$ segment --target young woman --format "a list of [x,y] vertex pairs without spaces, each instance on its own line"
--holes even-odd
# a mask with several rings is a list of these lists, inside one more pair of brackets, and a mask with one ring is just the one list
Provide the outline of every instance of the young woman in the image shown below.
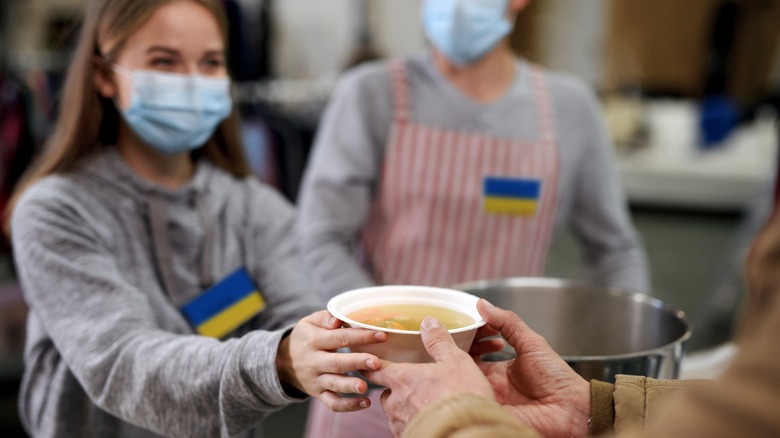
[[369,406],[367,397],[341,398],[338,393],[365,393],[366,383],[342,373],[375,368],[378,359],[371,355],[333,353],[338,347],[383,341],[387,336],[366,330],[344,329],[325,310],[309,314],[319,308],[301,269],[292,236],[293,210],[279,195],[250,176],[242,157],[226,67],[226,26],[219,0],[92,0],[64,89],[60,117],[47,147],[14,196],[10,228],[19,275],[30,310],[20,408],[23,422],[31,436],[234,436],[246,433],[270,412],[311,394],[335,411],[353,411]]

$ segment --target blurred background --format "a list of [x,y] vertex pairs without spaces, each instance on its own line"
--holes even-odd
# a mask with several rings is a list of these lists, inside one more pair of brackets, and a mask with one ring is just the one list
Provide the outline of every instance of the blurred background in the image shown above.
[[[746,246],[770,210],[771,190],[777,158],[776,126],[780,90],[780,0],[537,0],[520,16],[511,40],[518,53],[536,63],[580,76],[599,92],[605,121],[612,136],[621,180],[627,193],[635,225],[645,241],[651,268],[655,296],[687,313],[695,328],[688,350],[703,351],[725,343],[734,334],[743,298],[741,265]],[[231,67],[235,80],[248,157],[255,172],[294,201],[322,110],[340,73],[359,62],[420,52],[427,47],[420,24],[418,0],[224,0],[231,23]],[[21,173],[42,146],[56,116],[59,90],[87,0],[0,0],[0,209]],[[0,430],[4,436],[23,436],[16,414],[16,396],[23,365],[21,359],[26,308],[15,277],[7,242],[0,247]],[[581,270],[576,245],[569,235],[555,242],[546,276],[578,280]],[[281,411],[264,424],[266,436],[300,436],[307,405],[301,404]]]

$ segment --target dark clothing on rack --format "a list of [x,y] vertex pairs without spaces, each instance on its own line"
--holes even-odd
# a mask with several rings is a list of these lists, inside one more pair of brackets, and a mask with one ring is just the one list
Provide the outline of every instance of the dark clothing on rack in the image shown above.
[[[10,75],[0,74],[0,212],[4,212],[8,200],[14,187],[30,163],[35,152],[35,143],[31,129],[28,111],[30,97],[22,83]],[[0,240],[0,251],[6,253],[9,249],[7,240],[4,235]]]

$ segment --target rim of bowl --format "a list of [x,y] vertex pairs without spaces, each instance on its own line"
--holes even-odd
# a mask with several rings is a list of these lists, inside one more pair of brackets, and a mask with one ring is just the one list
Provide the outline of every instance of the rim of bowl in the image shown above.
[[[386,289],[401,290],[424,290],[449,293],[468,296],[473,298],[476,305],[480,298],[475,295],[455,289],[424,286],[400,285],[387,285],[381,286],[366,287],[347,291],[335,296],[328,301],[327,306],[327,310],[335,317],[343,322],[351,325],[351,326],[390,333],[410,335],[420,335],[421,330],[404,330],[379,327],[359,322],[352,319],[335,309],[335,304],[339,301],[345,299],[347,296],[374,291],[379,292]],[[448,329],[449,334],[454,334],[477,329],[485,325],[486,321],[480,316],[478,320],[467,326],[455,329]]]

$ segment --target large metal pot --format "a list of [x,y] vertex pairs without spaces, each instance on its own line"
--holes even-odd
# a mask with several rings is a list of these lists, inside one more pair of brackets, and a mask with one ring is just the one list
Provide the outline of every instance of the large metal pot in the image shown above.
[[[588,287],[557,279],[541,278],[511,278],[460,284],[454,287],[486,299],[497,306],[516,312],[534,330],[545,337],[555,351],[559,354],[584,378],[614,382],[616,374],[640,375],[665,379],[678,378],[686,343],[691,334],[689,323],[683,312],[675,309],[659,300],[646,295],[611,289]],[[514,357],[514,351],[508,347],[503,352],[491,358],[493,360]]]

